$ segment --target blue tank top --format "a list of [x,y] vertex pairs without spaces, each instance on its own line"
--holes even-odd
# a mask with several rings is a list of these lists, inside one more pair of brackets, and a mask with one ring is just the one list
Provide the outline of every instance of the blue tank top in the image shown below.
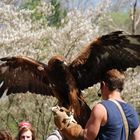
[[[107,123],[103,126],[101,126],[100,130],[96,139],[97,140],[126,140],[125,135],[125,129],[123,125],[123,122],[121,114],[115,103],[109,100],[104,100],[100,103],[106,108],[107,112]],[[138,116],[136,111],[134,110],[132,106],[123,102],[119,102],[122,107],[124,111],[128,122],[129,128],[129,137],[131,133],[132,133],[138,128],[139,122]]]

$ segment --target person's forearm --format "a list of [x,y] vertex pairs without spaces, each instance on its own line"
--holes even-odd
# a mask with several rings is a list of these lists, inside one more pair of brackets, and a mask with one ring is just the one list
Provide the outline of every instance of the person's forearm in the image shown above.
[[64,136],[65,137],[69,140],[84,140],[84,129],[82,129],[82,127],[80,125],[76,124],[75,125],[71,127],[67,127],[59,131],[61,131],[61,132]]

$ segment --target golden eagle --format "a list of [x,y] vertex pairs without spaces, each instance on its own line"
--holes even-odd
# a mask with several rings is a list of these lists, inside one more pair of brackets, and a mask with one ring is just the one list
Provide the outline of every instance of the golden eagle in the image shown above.
[[104,75],[104,73],[110,69],[114,68],[125,71],[128,67],[135,67],[140,65],[140,35],[126,35],[121,31],[117,31],[106,35],[101,36],[89,43],[79,55],[76,59],[69,63],[67,63],[63,57],[59,56],[55,56],[50,59],[47,64],[42,63],[28,57],[22,56],[9,57],[1,58],[0,73],[0,96],[2,96],[4,92],[7,92],[7,95],[14,93],[25,92],[29,91],[33,93],[44,95],[53,96],[57,98],[59,102],[59,105],[63,106],[69,109],[74,110],[74,115],[77,121],[84,127],[90,115],[91,110],[90,109],[84,100],[81,94],[81,90],[83,90],[101,81]]

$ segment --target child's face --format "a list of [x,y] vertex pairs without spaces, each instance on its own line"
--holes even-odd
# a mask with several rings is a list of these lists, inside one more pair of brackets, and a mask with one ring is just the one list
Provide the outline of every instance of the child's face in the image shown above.
[[32,132],[29,130],[27,131],[22,134],[21,133],[20,140],[32,140]]

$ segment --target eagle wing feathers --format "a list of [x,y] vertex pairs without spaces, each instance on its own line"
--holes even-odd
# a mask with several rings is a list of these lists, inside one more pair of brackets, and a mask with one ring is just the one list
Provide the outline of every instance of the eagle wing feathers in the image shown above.
[[125,71],[127,68],[131,67],[135,67],[139,65],[140,65],[140,35],[124,35],[122,31],[117,31],[100,37],[94,41],[91,42],[86,48],[70,65],[70,69],[74,76],[78,87],[83,90],[84,89],[89,87],[101,81],[104,74],[107,70],[114,68]]
[[8,89],[7,94],[14,93],[22,92],[24,93],[28,91],[35,93],[46,95],[53,95],[49,86],[49,84],[46,71],[47,67],[48,66],[44,64],[36,61],[28,57],[23,56],[20,56],[16,57],[9,57],[1,58],[2,63],[0,66],[0,81],[1,85],[0,90],[0,96],[2,96],[3,92],[7,89]]

